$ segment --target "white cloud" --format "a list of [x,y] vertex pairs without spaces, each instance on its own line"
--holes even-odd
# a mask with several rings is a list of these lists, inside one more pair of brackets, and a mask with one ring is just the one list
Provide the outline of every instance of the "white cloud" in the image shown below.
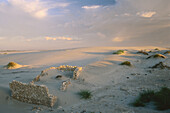
[[156,12],[155,12],[149,11],[151,12],[139,12],[136,14],[142,17],[149,18],[156,14]]
[[91,6],[84,6],[81,8],[88,9],[96,9],[102,7],[99,5],[93,5]]
[[120,37],[116,37],[111,40],[114,42],[122,42],[124,40]]
[[37,18],[41,18],[40,19],[45,17],[49,14],[48,13],[47,11],[52,8],[61,7],[65,7],[69,5],[68,3],[55,3],[45,2],[38,0],[8,0],[8,1],[11,5],[21,9],[25,12],[28,13],[33,16]]
[[66,41],[74,40],[72,38],[68,37],[45,37],[46,40],[55,40],[53,41],[58,40],[68,40]]

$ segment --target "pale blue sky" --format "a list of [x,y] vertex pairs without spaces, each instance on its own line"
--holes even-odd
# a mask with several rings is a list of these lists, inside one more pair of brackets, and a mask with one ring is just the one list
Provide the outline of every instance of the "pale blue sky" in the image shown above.
[[0,49],[52,49],[73,48],[78,47],[101,46],[166,46],[170,46],[170,6],[170,0],[0,0]]

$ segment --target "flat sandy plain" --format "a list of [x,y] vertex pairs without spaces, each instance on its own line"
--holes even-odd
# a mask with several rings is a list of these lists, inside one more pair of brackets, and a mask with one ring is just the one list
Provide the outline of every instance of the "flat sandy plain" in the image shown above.
[[[170,66],[170,54],[165,54],[166,59],[159,58],[155,58],[145,59],[149,56],[157,53],[162,54],[170,49],[166,48],[156,47],[91,47],[89,48],[82,48],[62,50],[33,51],[1,51],[0,54],[0,113],[67,113],[92,113],[90,112],[99,113],[165,113],[170,113],[170,110],[162,111],[158,111],[154,109],[154,106],[150,105],[143,107],[134,107],[128,104],[133,102],[140,92],[147,89],[158,90],[162,87],[166,85],[170,89],[170,70],[166,69],[155,69],[149,68],[162,61],[165,65]],[[78,80],[71,80],[71,86],[70,84],[65,92],[55,92],[58,87],[55,78],[53,80],[49,77],[44,78],[44,79],[36,84],[43,84],[48,86],[50,93],[58,97],[56,104],[51,108],[46,107],[46,106],[23,103],[11,98],[11,92],[9,87],[9,83],[13,80],[16,80],[21,82],[28,83],[34,78],[41,73],[41,71],[47,68],[60,66],[61,65],[65,65],[80,66],[84,68]],[[91,91],[93,95],[91,99],[85,100],[80,98],[76,93],[83,89],[87,89]],[[26,66],[16,69],[4,69],[4,66],[12,61],[16,62],[19,64]],[[133,67],[123,66],[119,64],[124,61],[130,61]],[[142,50],[151,51],[149,55],[137,54],[138,50]],[[125,50],[125,54],[119,55],[113,54],[111,53],[115,52],[120,49]],[[32,109],[35,107],[40,107],[40,110],[36,109]],[[154,50],[155,48],[159,48],[159,50]]]

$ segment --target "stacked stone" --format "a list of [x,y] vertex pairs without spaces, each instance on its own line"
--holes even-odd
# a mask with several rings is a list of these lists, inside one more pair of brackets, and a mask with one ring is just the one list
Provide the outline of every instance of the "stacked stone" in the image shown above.
[[33,83],[39,81],[42,76],[48,76],[48,71],[51,70],[58,69],[56,70],[63,71],[73,71],[73,79],[77,79],[79,76],[82,70],[82,67],[72,66],[65,65],[67,66],[64,65],[62,65],[58,67],[51,67],[46,69],[42,71],[40,75],[36,76],[36,79],[35,77],[31,83]]
[[63,81],[61,86],[60,89],[60,90],[65,91],[67,88],[69,84],[71,84],[70,78],[69,80],[65,81]]
[[43,105],[50,107],[51,107],[55,104],[57,97],[50,94],[49,93],[48,88],[46,86],[42,85],[39,86],[34,84],[28,84],[19,82],[14,80],[10,83],[9,84],[10,88],[12,92],[12,96],[13,98],[23,102],[34,104]]
[[73,79],[77,79],[79,76],[82,70],[82,67],[78,67],[74,70],[73,75]]

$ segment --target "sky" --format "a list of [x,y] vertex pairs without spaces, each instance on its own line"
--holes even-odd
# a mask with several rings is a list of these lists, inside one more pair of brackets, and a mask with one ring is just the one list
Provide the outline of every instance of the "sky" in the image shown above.
[[0,0],[0,50],[8,50],[6,49],[13,50],[43,49],[56,49],[75,48],[80,47],[103,46],[157,46],[170,47],[170,4],[170,0]]

